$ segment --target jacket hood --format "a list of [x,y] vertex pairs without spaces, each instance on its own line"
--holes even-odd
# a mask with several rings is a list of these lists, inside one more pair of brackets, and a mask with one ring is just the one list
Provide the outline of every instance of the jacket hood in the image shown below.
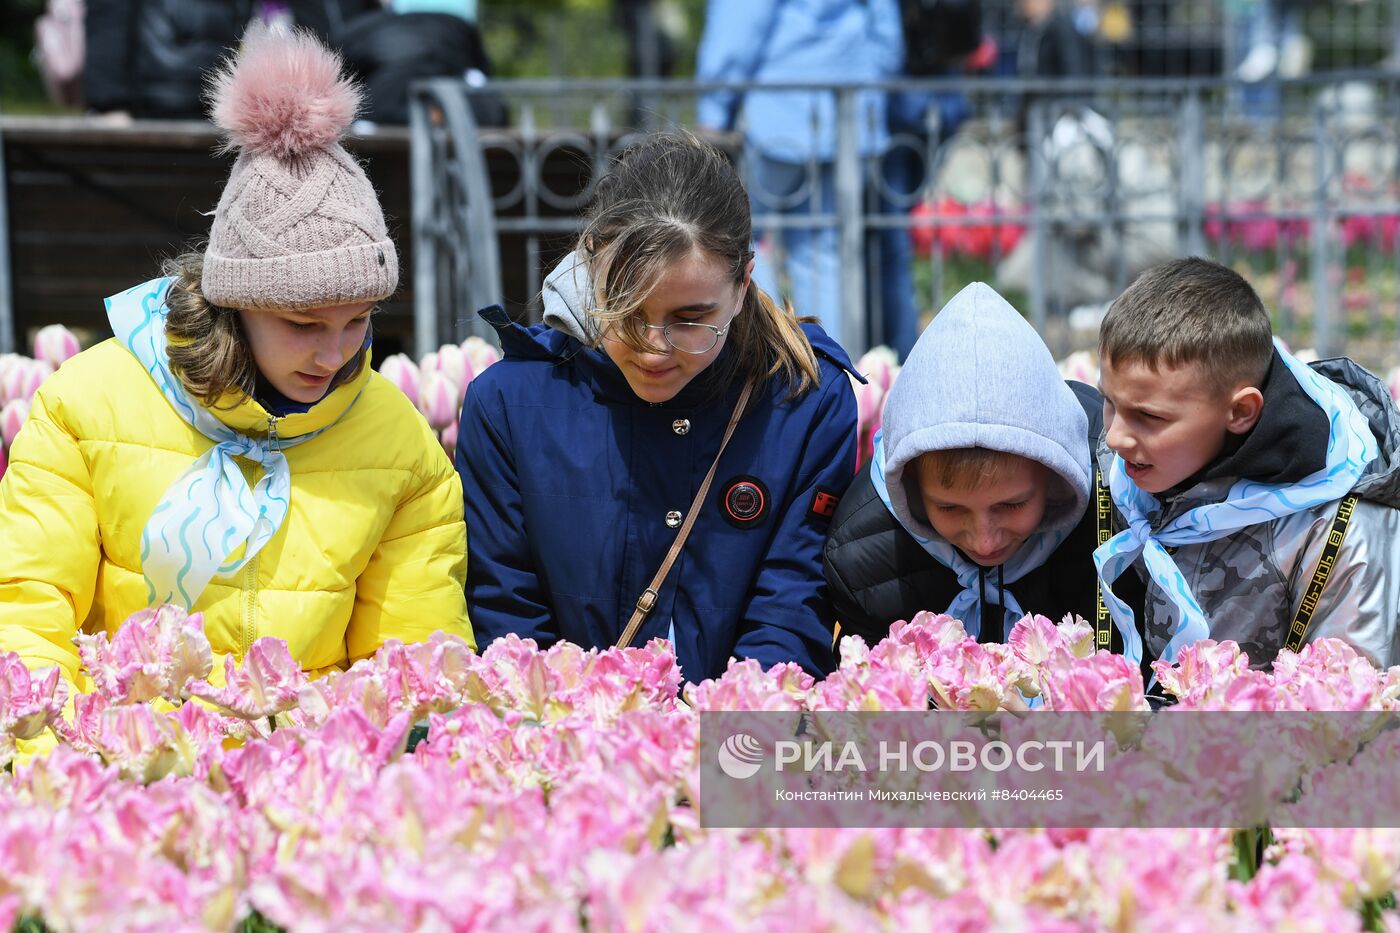
[[591,282],[582,254],[577,249],[564,257],[546,277],[542,292],[544,308],[543,321],[552,328],[570,336],[584,344],[590,344],[596,339],[598,331],[597,323],[589,311],[592,305]]
[[936,536],[923,510],[914,471],[907,468],[921,455],[930,451],[977,447],[1019,455],[1045,465],[1055,478],[1048,495],[1046,511],[1038,532],[1072,527],[1083,515],[1092,481],[1087,415],[1071,388],[1064,381],[1047,347],[1029,323],[989,285],[973,282],[952,298],[919,338],[890,391],[883,414],[885,474],[892,513],[906,528],[923,537]]
[[[578,359],[589,373],[597,393],[603,397],[624,400],[636,400],[622,374],[603,351],[594,348],[598,334],[597,323],[589,310],[592,305],[591,280],[581,253],[574,251],[563,258],[547,276],[543,290],[544,313],[542,323],[526,326],[512,322],[501,306],[491,306],[478,312],[499,334],[504,358],[562,362]],[[827,359],[862,384],[866,381],[856,370],[844,348],[816,324],[802,324],[802,329],[816,354]],[[719,372],[712,365],[708,371],[685,388],[668,406],[689,404],[712,388],[705,377]]]
[[1365,499],[1394,507],[1400,508],[1400,413],[1388,390],[1379,378],[1348,358],[1334,358],[1316,362],[1311,365],[1318,372],[1346,389],[1367,419],[1378,443],[1379,455],[1369,464],[1354,488],[1355,493]]

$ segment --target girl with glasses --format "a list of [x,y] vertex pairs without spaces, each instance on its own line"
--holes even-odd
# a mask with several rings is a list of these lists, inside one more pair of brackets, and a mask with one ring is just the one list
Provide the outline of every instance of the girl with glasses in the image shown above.
[[[765,666],[792,661],[818,677],[833,668],[832,620],[821,570],[821,549],[835,504],[854,474],[856,412],[847,354],[818,325],[800,323],[752,282],[750,202],[726,156],[688,135],[657,135],[624,152],[598,187],[577,247],[546,279],[544,323],[527,328],[510,322],[499,307],[482,312],[500,333],[505,358],[473,381],[464,405],[457,451],[471,551],[467,583],[468,606],[480,644],[512,633],[545,646],[562,639],[592,648],[668,638],[687,681],[721,675],[732,657],[756,659]],[[658,572],[685,534],[665,573]]]

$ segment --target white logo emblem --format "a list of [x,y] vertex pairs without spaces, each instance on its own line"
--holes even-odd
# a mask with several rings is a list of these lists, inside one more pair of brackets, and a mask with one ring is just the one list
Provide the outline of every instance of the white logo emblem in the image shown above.
[[731,736],[721,745],[717,755],[720,768],[729,777],[740,780],[750,778],[760,770],[764,756],[762,747],[757,739],[746,733],[738,733]]

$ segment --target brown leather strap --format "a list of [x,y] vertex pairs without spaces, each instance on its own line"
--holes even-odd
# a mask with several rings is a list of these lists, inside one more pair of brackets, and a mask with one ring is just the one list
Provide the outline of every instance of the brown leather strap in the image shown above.
[[698,516],[717,470],[720,459],[742,416],[753,387],[751,382],[744,386],[736,404],[715,458],[694,499],[682,525],[663,562],[648,586],[638,599],[630,619],[614,646],[620,648],[628,646],[658,598],[659,590],[682,548]]

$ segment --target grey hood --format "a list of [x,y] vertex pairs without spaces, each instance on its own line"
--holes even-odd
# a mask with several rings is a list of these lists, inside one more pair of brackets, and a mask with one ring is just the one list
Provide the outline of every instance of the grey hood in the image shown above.
[[1040,532],[1072,527],[1082,518],[1093,480],[1086,411],[1062,377],[1048,349],[1030,324],[990,286],[973,282],[951,299],[919,338],[890,391],[883,414],[884,470],[892,514],[911,532],[924,537],[935,537],[921,504],[914,471],[905,468],[928,451],[976,447],[1015,454],[1044,464],[1059,481],[1052,483]]
[[591,279],[584,255],[577,250],[565,256],[546,277],[542,293],[544,307],[543,320],[552,328],[590,345],[596,342],[599,327],[590,310],[593,306]]

